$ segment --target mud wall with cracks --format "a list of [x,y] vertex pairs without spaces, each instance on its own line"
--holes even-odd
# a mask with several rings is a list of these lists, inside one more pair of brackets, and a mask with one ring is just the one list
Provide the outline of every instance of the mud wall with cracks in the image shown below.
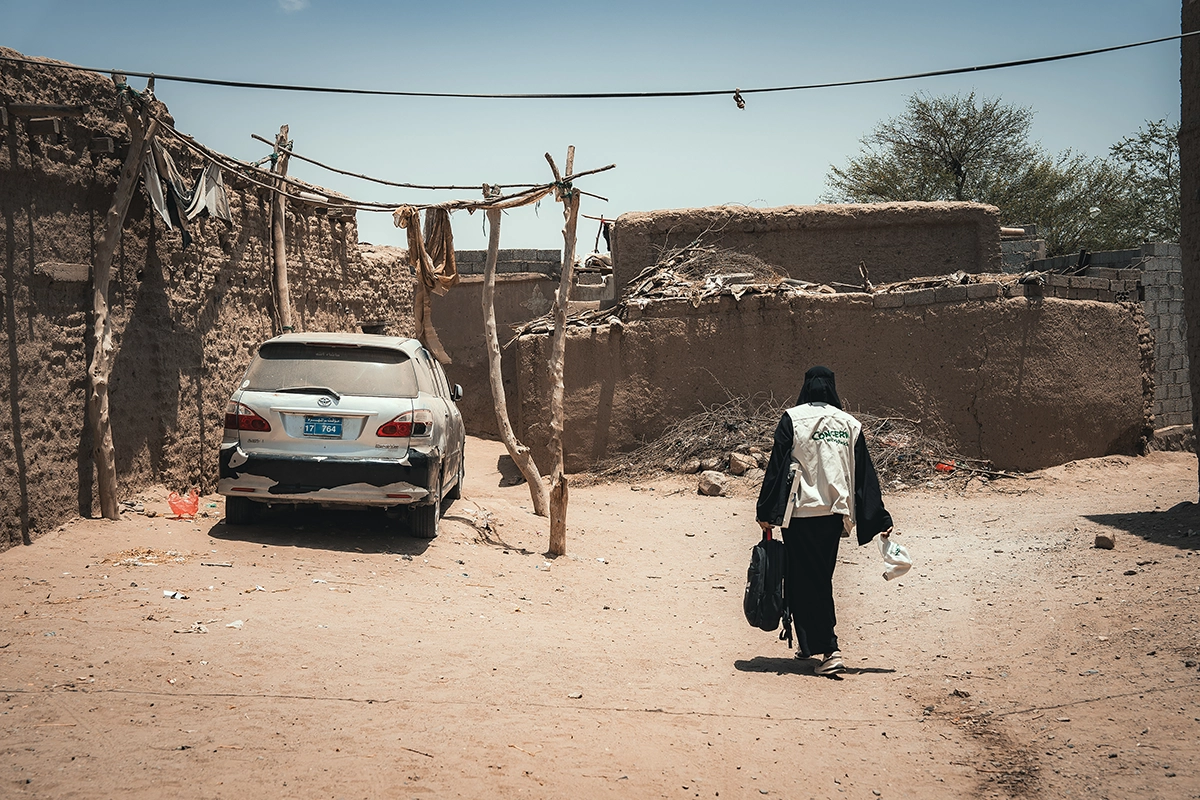
[[998,208],[982,204],[941,202],[935,203],[908,202],[900,203],[816,205],[761,208],[731,206],[624,213],[612,227],[613,274],[618,292],[643,269],[656,263],[660,255],[698,240],[702,243],[753,255],[785,271],[790,277],[820,283],[837,282],[861,286],[859,264],[864,262],[872,282],[878,285],[923,276],[956,272],[1000,272],[1002,262]]
[[[654,301],[626,323],[570,331],[566,354],[565,446],[569,471],[582,471],[606,457],[630,449],[661,434],[671,422],[734,396],[767,395],[786,405],[795,401],[806,368],[821,363],[836,371],[839,391],[848,410],[909,418],[966,456],[986,458],[1002,469],[1033,470],[1080,458],[1140,452],[1151,429],[1153,382],[1146,359],[1146,328],[1140,305],[1004,295],[996,284],[979,284],[978,297],[968,297],[966,286],[893,295],[747,295],[738,302],[726,295],[693,308],[687,301]],[[540,463],[548,463],[548,336],[530,336],[519,340],[519,427],[522,440],[533,448]]]
[[[61,136],[31,135],[28,118],[10,114],[0,145],[0,238],[4,244],[3,323],[0,327],[0,382],[9,397],[0,410],[0,481],[10,490],[0,493],[0,549],[34,538],[70,515],[96,512],[90,435],[86,419],[87,364],[92,350],[90,270],[129,138],[110,78],[99,75],[4,62],[0,67],[0,94],[10,103],[79,105],[83,115],[60,119]],[[114,349],[110,395],[119,489],[123,498],[159,482],[182,492],[193,485],[210,492],[216,483],[216,457],[226,401],[260,342],[274,334],[268,195],[226,175],[233,225],[202,215],[188,224],[194,242],[184,251],[178,230],[168,231],[140,187],[134,196],[114,263],[110,297]],[[359,252],[354,218],[329,219],[307,206],[291,206],[288,218],[288,256],[295,325],[301,330],[358,330],[363,320],[391,320],[398,334],[411,324],[411,286],[407,270],[391,260],[364,260]],[[93,138],[111,137],[116,145],[112,154],[88,152]],[[182,151],[172,152],[186,175],[203,166]]]

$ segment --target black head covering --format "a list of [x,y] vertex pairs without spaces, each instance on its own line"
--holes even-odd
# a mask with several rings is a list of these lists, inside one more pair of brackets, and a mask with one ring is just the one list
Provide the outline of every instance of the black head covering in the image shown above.
[[817,402],[829,404],[841,409],[842,405],[836,390],[834,372],[823,366],[814,366],[805,373],[805,380],[798,399],[797,404],[803,404]]

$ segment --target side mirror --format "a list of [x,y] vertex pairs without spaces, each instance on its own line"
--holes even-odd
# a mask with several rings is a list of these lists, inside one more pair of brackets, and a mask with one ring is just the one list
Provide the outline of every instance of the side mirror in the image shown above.
[[453,384],[451,388],[451,399],[456,402],[460,400],[463,396],[463,390],[460,384]]

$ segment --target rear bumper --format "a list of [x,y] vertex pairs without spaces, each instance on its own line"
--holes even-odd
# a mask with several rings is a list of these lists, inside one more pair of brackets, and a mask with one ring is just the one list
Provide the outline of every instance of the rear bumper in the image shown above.
[[398,458],[350,458],[247,454],[234,442],[220,448],[218,493],[228,496],[239,496],[261,502],[367,505],[384,507],[398,505],[427,503],[432,501],[431,489],[435,486],[439,460],[436,455],[413,450]]

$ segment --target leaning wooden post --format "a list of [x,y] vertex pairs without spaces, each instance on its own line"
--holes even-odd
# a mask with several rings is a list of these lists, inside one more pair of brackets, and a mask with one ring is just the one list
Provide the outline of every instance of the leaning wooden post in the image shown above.
[[[294,331],[287,271],[285,222],[287,202],[284,194],[285,184],[281,179],[272,201],[272,225],[273,275],[280,333]],[[288,140],[289,126],[285,124],[280,129],[275,142],[273,172],[281,177],[286,177],[290,145]]]
[[566,516],[568,493],[563,447],[564,409],[564,368],[566,337],[566,319],[572,281],[576,242],[576,231],[580,200],[580,193],[573,189],[569,180],[573,171],[574,147],[569,145],[566,162],[566,181],[560,174],[550,154],[545,154],[554,175],[556,185],[556,195],[564,204],[564,247],[560,281],[553,310],[554,326],[549,364],[551,377],[551,439],[550,444],[553,461],[550,492],[550,539],[549,554],[566,555]]
[[502,381],[501,356],[494,310],[495,277],[500,237],[500,225],[502,210],[489,208],[486,213],[489,225],[489,240],[485,266],[482,305],[485,327],[485,337],[489,358],[489,375],[496,416],[501,435],[510,456],[528,483],[535,513],[543,517],[549,515],[549,499],[547,490],[529,448],[517,440],[509,419],[504,388]]
[[[106,219],[103,238],[97,250],[93,270],[93,311],[94,349],[88,370],[89,380],[88,413],[93,439],[93,459],[97,473],[97,486],[102,516],[112,520],[119,519],[114,445],[112,435],[108,392],[111,367],[112,340],[108,301],[112,262],[121,238],[122,228],[150,141],[157,131],[158,119],[152,118],[147,126],[130,103],[127,96],[123,96],[124,110],[131,136],[131,142]],[[117,87],[125,87],[125,75],[113,74],[112,78]]]

